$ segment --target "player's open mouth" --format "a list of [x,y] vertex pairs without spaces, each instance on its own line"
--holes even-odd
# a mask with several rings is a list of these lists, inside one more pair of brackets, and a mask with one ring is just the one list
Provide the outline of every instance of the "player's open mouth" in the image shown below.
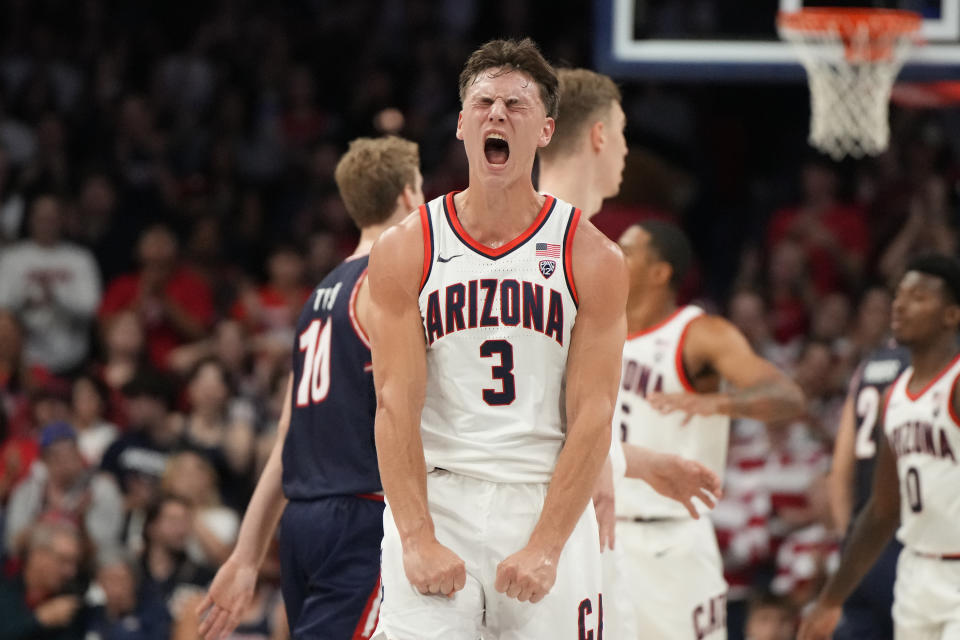
[[509,145],[506,140],[502,135],[496,133],[492,133],[486,136],[484,144],[484,151],[486,159],[490,164],[497,165],[501,165],[506,163],[509,156]]

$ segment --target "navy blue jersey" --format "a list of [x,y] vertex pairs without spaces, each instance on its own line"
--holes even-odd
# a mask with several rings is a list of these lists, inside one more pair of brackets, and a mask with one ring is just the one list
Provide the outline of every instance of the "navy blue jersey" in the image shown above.
[[851,522],[865,505],[871,494],[873,473],[877,450],[883,434],[879,423],[885,394],[888,387],[909,364],[909,352],[905,347],[891,346],[878,349],[871,353],[860,366],[854,379],[851,391],[854,395],[854,406],[856,419],[855,458],[855,480],[853,496],[853,512]]
[[374,440],[375,397],[369,343],[356,319],[354,307],[358,290],[367,269],[368,256],[342,263],[323,280],[307,301],[299,317],[294,345],[291,420],[283,451],[283,492],[290,500],[310,500],[331,496],[373,493],[381,490]]

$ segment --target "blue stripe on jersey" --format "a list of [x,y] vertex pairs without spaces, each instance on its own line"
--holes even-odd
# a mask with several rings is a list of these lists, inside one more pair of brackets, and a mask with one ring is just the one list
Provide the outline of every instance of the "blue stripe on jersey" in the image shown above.
[[[851,524],[870,497],[877,449],[881,444],[883,439],[882,420],[883,402],[888,388],[909,364],[909,351],[904,347],[885,347],[873,351],[864,361],[860,369],[860,374],[854,397],[855,421],[856,428],[853,509]],[[867,429],[871,432],[861,434],[861,429]],[[872,451],[873,455],[865,455]]]
[[308,500],[332,496],[376,492],[381,490],[374,439],[375,394],[372,375],[368,366],[371,361],[370,350],[354,328],[351,319],[351,298],[367,268],[368,256],[342,263],[323,280],[305,304],[298,320],[293,359],[293,384],[290,428],[283,448],[283,492],[290,500]]

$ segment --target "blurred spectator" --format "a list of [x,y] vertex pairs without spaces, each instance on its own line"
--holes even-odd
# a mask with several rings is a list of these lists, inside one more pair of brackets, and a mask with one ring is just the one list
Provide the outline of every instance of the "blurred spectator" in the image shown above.
[[808,265],[801,246],[796,242],[785,240],[771,249],[770,262],[766,285],[766,289],[770,302],[772,328],[775,339],[782,344],[787,344],[804,336],[809,325],[809,310],[813,306],[814,296],[808,271]]
[[169,352],[178,345],[203,337],[213,319],[213,305],[211,293],[206,283],[183,265],[178,256],[177,240],[170,230],[161,226],[153,226],[140,237],[138,251],[141,267],[139,272],[118,277],[109,284],[100,309],[100,320],[107,325],[118,314],[127,310],[134,310],[145,327],[147,351],[152,365],[160,369],[166,369]]
[[6,244],[19,238],[22,221],[24,217],[25,205],[24,199],[20,192],[16,189],[12,179],[12,170],[9,155],[2,141],[2,133],[0,133],[0,244]]
[[81,604],[80,596],[68,591],[77,576],[82,557],[82,543],[76,530],[72,525],[41,523],[31,531],[27,542],[22,571],[9,576],[0,576],[0,640],[74,640],[80,636],[78,611]]
[[167,640],[165,611],[161,602],[140,597],[140,584],[141,569],[136,560],[121,550],[109,550],[99,556],[93,583],[86,595],[86,609],[84,613],[84,640]]
[[243,509],[249,496],[251,478],[249,474],[253,460],[254,432],[254,412],[249,403],[232,395],[225,369],[216,359],[208,358],[197,365],[188,380],[187,395],[192,409],[185,417],[182,433],[183,445],[202,453],[213,465],[221,481],[221,488],[225,503],[238,509]]
[[191,506],[193,515],[191,532],[186,549],[188,557],[197,565],[214,570],[224,562],[231,552],[239,530],[240,519],[234,510],[222,505],[216,472],[211,464],[198,453],[186,451],[169,458],[161,487],[165,493],[179,498]]
[[761,295],[753,291],[744,290],[735,294],[729,302],[728,313],[729,319],[744,335],[750,343],[752,348],[762,357],[772,362],[785,371],[791,371],[796,357],[796,344],[781,345],[774,340],[766,305]]
[[143,372],[128,383],[124,388],[130,422],[129,430],[111,445],[103,455],[101,468],[112,474],[119,483],[123,491],[127,516],[125,526],[124,539],[126,544],[137,551],[147,509],[158,498],[160,482],[168,458],[176,449],[180,441],[179,425],[170,413],[172,391],[168,380],[159,374]]
[[53,196],[43,195],[33,201],[30,212],[30,239],[15,244],[7,249],[0,260],[0,306],[15,312],[21,318],[25,331],[24,355],[28,364],[42,365],[54,373],[70,371],[81,365],[89,353],[90,325],[100,301],[101,290],[99,273],[92,255],[88,250],[62,240],[62,215],[60,202]]
[[110,391],[109,407],[107,415],[121,426],[127,426],[127,418],[122,388],[147,367],[144,330],[137,314],[132,311],[123,311],[113,316],[102,328],[104,348],[104,356],[99,375]]
[[235,319],[240,320],[251,334],[263,333],[270,334],[275,339],[284,341],[289,346],[293,339],[293,328],[302,306],[313,290],[304,284],[304,276],[305,268],[304,259],[296,248],[290,245],[278,245],[270,252],[267,263],[268,273],[268,283],[256,288],[247,287],[241,294],[231,310],[231,314]]
[[807,502],[812,519],[811,523],[789,534],[779,549],[776,560],[777,570],[771,588],[774,593],[784,597],[798,609],[813,599],[819,592],[829,574],[834,572],[839,564],[839,538],[835,531],[827,497],[827,485],[825,476],[820,476],[810,484],[807,493]]
[[118,208],[118,196],[113,180],[103,173],[92,173],[81,184],[71,219],[71,237],[93,251],[99,265],[103,281],[108,282],[133,268],[134,264],[136,242],[147,221],[144,215],[124,215]]
[[774,214],[768,228],[768,245],[773,251],[782,242],[788,240],[799,243],[805,254],[815,289],[820,294],[855,287],[863,273],[869,248],[869,235],[864,213],[858,206],[840,204],[838,197],[838,176],[834,164],[826,158],[817,157],[806,161],[801,170],[802,202],[796,206],[783,209]]
[[171,621],[181,616],[184,609],[213,577],[212,573],[196,565],[186,556],[186,548],[192,528],[191,523],[193,515],[189,504],[174,496],[164,496],[151,506],[147,514],[144,530],[144,547],[141,560],[142,578],[140,597],[145,601],[162,602],[165,610],[164,630],[163,637],[167,637]]
[[90,471],[85,467],[77,445],[76,433],[70,425],[64,422],[55,422],[44,427],[40,434],[41,462],[32,465],[30,475],[13,490],[6,513],[5,546],[10,555],[18,555],[27,541],[31,526],[47,512],[78,524],[97,548],[106,548],[118,544],[123,521],[123,499],[113,479]]
[[71,423],[77,431],[78,447],[87,466],[99,467],[103,454],[119,434],[117,427],[104,418],[108,403],[108,390],[102,381],[92,375],[84,374],[74,379],[72,394],[72,414]]
[[7,412],[11,412],[18,395],[26,391],[27,375],[27,368],[22,356],[23,336],[22,327],[16,316],[12,312],[0,309],[0,399],[3,407]]
[[750,600],[745,632],[747,640],[794,640],[797,626],[797,609],[786,599],[764,591]]

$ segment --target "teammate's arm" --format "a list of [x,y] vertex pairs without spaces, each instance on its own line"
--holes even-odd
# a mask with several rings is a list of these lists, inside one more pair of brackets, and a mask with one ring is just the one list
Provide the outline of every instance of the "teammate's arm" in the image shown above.
[[275,442],[242,521],[234,550],[218,571],[205,597],[197,608],[197,615],[202,616],[198,634],[207,640],[226,636],[235,628],[254,596],[257,575],[287,501],[282,490],[282,452],[290,421],[293,374],[289,377]]
[[574,277],[579,294],[579,308],[570,341],[566,373],[566,409],[568,425],[565,444],[558,458],[540,517],[526,546],[500,563],[495,584],[497,590],[519,600],[536,602],[543,598],[555,582],[557,565],[562,549],[587,505],[599,472],[609,452],[612,418],[619,381],[621,357],[626,333],[626,311],[627,273],[620,250],[588,222],[582,221],[574,239]]
[[849,524],[853,506],[853,488],[855,465],[856,420],[854,404],[855,389],[851,389],[843,405],[840,422],[835,442],[831,469],[828,477],[829,487],[829,503],[836,530],[842,533],[846,531]]
[[691,498],[696,497],[711,509],[715,506],[715,500],[722,497],[721,480],[715,473],[699,462],[648,448],[624,443],[623,450],[626,461],[626,477],[641,479],[662,495],[682,503],[694,519],[699,519],[700,515]]
[[690,415],[724,415],[757,419],[764,422],[786,420],[800,415],[804,410],[804,395],[799,387],[771,363],[756,354],[740,331],[724,318],[704,315],[693,320],[689,327],[683,350],[684,362],[691,372],[712,371],[734,386],[733,390],[714,393],[651,394],[649,400],[652,406],[664,413],[680,410]]
[[426,384],[426,348],[418,301],[422,265],[423,245],[419,216],[411,215],[398,225],[384,232],[371,252],[368,274],[371,316],[369,325],[377,402],[375,433],[381,479],[388,503],[401,539],[405,572],[412,585],[424,594],[451,594],[464,586],[466,578],[465,565],[459,557],[436,540],[433,522],[428,509],[425,462],[420,427]]
[[900,506],[899,483],[895,457],[886,438],[880,439],[877,461],[874,472],[871,497],[857,518],[846,544],[839,568],[823,588],[814,606],[804,618],[799,635],[800,640],[816,640],[830,638],[840,617],[842,604],[875,562],[887,544],[898,526]]

